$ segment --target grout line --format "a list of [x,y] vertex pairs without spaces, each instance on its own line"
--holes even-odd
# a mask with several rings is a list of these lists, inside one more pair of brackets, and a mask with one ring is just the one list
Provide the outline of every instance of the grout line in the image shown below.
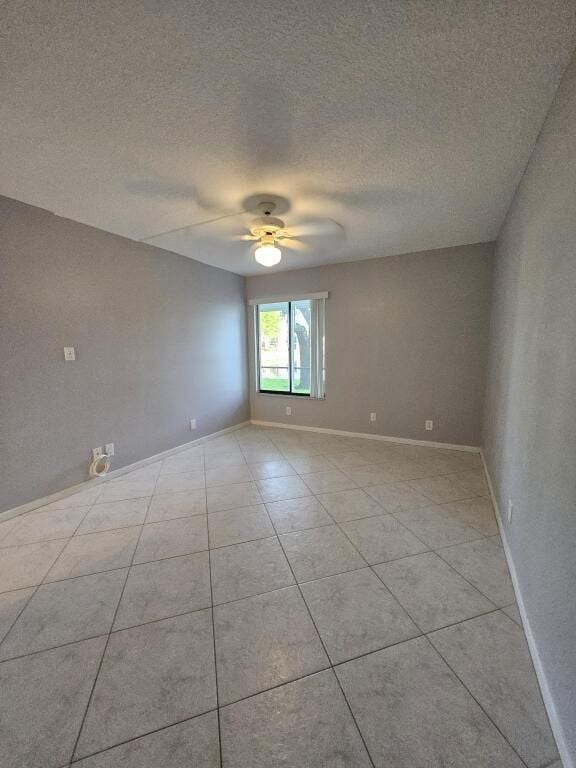
[[[434,552],[445,563],[456,573],[475,589],[486,599],[491,603],[501,609],[502,607],[497,604],[494,600],[489,597],[475,584],[471,581],[464,575],[454,566],[442,557],[441,553],[443,549],[448,549],[448,546]],[[475,539],[472,541],[478,541],[481,539]],[[473,543],[471,542],[463,542],[466,543]],[[458,544],[453,546],[459,546]]]
[[61,643],[25,653],[13,656],[0,660],[0,665],[25,658],[35,656],[42,653],[55,650],[86,641],[108,636],[109,632],[106,631]]
[[[98,504],[98,496],[93,504],[87,507],[86,514],[79,523],[74,533],[68,540],[62,551],[48,570],[48,572],[52,569],[62,554],[66,549],[69,543],[74,536],[89,535],[96,533],[103,533],[112,530],[124,530],[127,528],[140,527],[140,532],[129,565],[122,568],[113,568],[91,574],[81,574],[52,582],[43,582],[37,586],[33,593],[28,600],[26,604],[12,625],[12,627],[21,615],[22,611],[26,608],[38,589],[45,584],[51,584],[69,580],[76,579],[100,573],[118,570],[122,570],[126,567],[126,576],[120,597],[117,604],[115,613],[112,621],[110,631],[93,637],[103,637],[106,633],[107,639],[94,680],[90,694],[74,746],[70,760],[73,764],[87,756],[75,758],[74,757],[80,738],[90,706],[92,702],[99,675],[103,664],[109,642],[112,634],[132,628],[132,627],[124,627],[115,631],[112,628],[122,600],[130,572],[132,568],[154,562],[161,562],[162,560],[173,559],[201,553],[187,553],[171,556],[167,558],[161,558],[158,560],[146,561],[143,563],[135,564],[134,561],[139,542],[144,529],[144,525],[150,524],[148,518],[151,503],[155,492],[156,486],[161,475],[159,473],[154,484],[154,490],[148,500],[145,522],[139,526],[125,526],[119,529],[107,529],[104,531],[96,531],[83,534],[77,534],[78,527],[82,524],[88,514],[95,505]],[[325,525],[319,526],[315,526],[312,528],[297,529],[296,531],[290,531],[285,534],[279,534],[270,515],[267,505],[275,502],[266,502],[262,501],[263,505],[275,533],[274,535],[256,539],[251,539],[245,542],[240,542],[233,544],[224,545],[223,547],[215,547],[212,549],[219,549],[251,542],[275,538],[279,544],[295,581],[295,585],[288,585],[280,589],[292,588],[296,586],[307,610],[311,620],[314,626],[321,644],[324,649],[329,665],[326,669],[331,669],[334,674],[335,667],[363,657],[396,645],[398,645],[411,640],[403,640],[368,652],[344,661],[337,664],[333,664],[327,651],[326,647],[306,601],[301,588],[301,583],[296,579],[294,571],[282,544],[281,536],[292,533],[301,532],[308,530],[314,530],[326,527]],[[334,525],[338,527],[366,564],[360,568],[355,568],[348,571],[344,571],[339,573],[347,573],[370,568],[395,601],[409,617],[411,615],[398,600],[374,570],[374,565],[380,565],[367,563],[364,557],[348,536],[344,530],[340,526],[345,523],[353,522],[358,519],[370,519],[373,517],[378,517],[387,516],[391,514],[383,508],[383,514],[379,515],[370,515],[360,518],[353,519],[355,520],[338,522],[324,506],[316,494],[312,493],[310,496],[302,498],[314,498],[327,513],[330,518],[334,521]],[[209,538],[209,529],[207,526],[208,544],[208,561],[210,584],[211,606],[209,609],[211,610],[213,635],[215,671],[216,683],[216,698],[217,704],[216,708],[218,719],[218,726],[220,750],[220,766],[222,766],[221,731],[220,724],[220,709],[222,708],[219,703],[217,668],[216,651],[216,639],[214,619],[214,609],[212,575],[210,554],[211,550]],[[285,681],[263,691],[259,691],[251,695],[225,705],[223,706],[230,706],[236,703],[259,695],[269,690],[272,690],[302,679],[315,675],[324,670],[319,670],[311,674],[304,675],[289,681]],[[416,626],[422,633],[420,636],[429,634],[459,624],[464,623],[473,619],[501,610],[501,606],[496,606],[494,609],[468,618],[461,621],[432,630],[428,633],[424,633],[414,620],[412,620]],[[337,675],[335,674],[338,684],[343,695],[353,720],[356,726],[365,748],[371,763],[374,765],[373,761],[357,722]],[[118,746],[123,743],[136,740],[152,733],[165,729],[194,718],[185,718],[185,719],[151,731],[146,734],[140,734],[132,739],[112,745],[100,752],[105,752]],[[205,607],[168,617],[164,617],[139,624],[133,625],[135,627],[164,620],[178,616],[189,614],[208,609]],[[179,518],[170,518],[170,520],[154,521],[157,522],[169,522],[174,519],[197,518],[201,515],[186,515]],[[238,598],[238,599],[218,604],[224,605],[255,597],[257,595],[249,595],[248,597]],[[467,581],[466,577],[462,576],[452,565],[441,558],[450,568],[462,578]],[[415,554],[410,554],[399,558],[384,562],[391,562],[416,556]],[[397,520],[400,526],[406,529],[420,541],[419,537],[414,534],[410,529],[403,525],[402,521]],[[309,580],[309,582],[302,582],[302,584],[319,580],[341,574],[331,574],[328,576]],[[271,459],[271,461],[288,461],[290,464],[290,459],[282,454],[283,458],[279,459]],[[234,439],[238,445],[244,457],[245,455],[242,446],[234,434]],[[478,531],[479,537],[473,541],[480,540],[484,538],[489,538],[484,534]],[[296,472],[296,475],[288,475],[288,477],[298,477],[303,480],[302,474]],[[481,594],[484,594],[474,584],[468,582],[473,588]],[[268,592],[263,592],[258,594],[267,594],[280,590],[268,590]],[[209,519],[209,515],[207,511],[204,515],[207,524]],[[80,640],[75,640],[62,645],[67,645],[82,641]],[[229,510],[222,510],[226,512],[236,509],[241,509],[241,507],[234,507]],[[271,438],[270,442],[282,453]],[[207,489],[205,485],[204,488],[199,490],[204,490],[205,496],[207,496]],[[39,653],[50,649],[43,649],[32,653]],[[448,545],[442,548],[443,549],[459,545]],[[468,498],[482,498],[476,495]],[[482,595],[491,602],[493,602],[486,595]],[[428,551],[436,552],[436,550],[429,548]],[[225,473],[226,467],[220,468]],[[321,450],[317,455],[323,456]],[[441,506],[431,500],[430,500],[433,504]],[[17,590],[8,590],[8,592],[19,591]],[[200,717],[205,713],[193,717]],[[455,472],[445,473],[448,474],[455,474]],[[360,490],[362,490],[366,493],[365,487]],[[91,638],[82,638],[83,641]],[[406,481],[393,481],[400,482],[406,483]],[[336,467],[340,471],[344,471],[340,468]],[[422,542],[427,548],[428,545]],[[463,684],[459,677],[456,675],[459,680]],[[4,640],[7,636],[8,632],[4,637]],[[251,462],[254,463],[263,463],[261,462]],[[307,474],[316,474],[314,473],[304,473]],[[53,646],[57,648],[62,646]],[[18,659],[23,657],[14,657]],[[444,476],[442,475],[433,475],[436,476]],[[207,710],[211,712],[215,710]],[[467,471],[465,470],[457,470],[460,471]],[[269,479],[267,478],[259,478],[262,479]],[[37,512],[37,509],[32,512]],[[21,590],[27,587],[22,587]],[[33,655],[31,654],[23,654],[26,655]],[[456,673],[452,670],[455,675]]]
[[[31,585],[34,589],[32,593],[26,601],[22,608],[18,613],[6,632],[0,640],[0,647],[1,647],[10,634],[16,623],[20,618],[40,588],[44,584],[44,580],[50,571],[54,566],[68,545],[66,543],[56,558],[46,570],[40,583],[36,585]],[[87,506],[85,515],[81,519],[76,527],[69,540],[72,538],[80,526],[84,521],[94,505],[90,506]],[[9,590],[8,593],[14,591],[20,591],[18,590]],[[20,526],[16,524],[15,528],[19,528]],[[22,589],[30,588],[32,587],[22,587]],[[56,539],[57,541],[62,539]]]
[[[484,615],[503,610],[504,606],[498,606],[470,582],[467,582],[495,607],[493,608],[462,620],[430,630],[426,631],[421,628],[405,606],[398,599],[374,569],[380,565],[385,565],[417,557],[423,554],[437,554],[433,549],[426,552],[406,555],[396,559],[373,564],[366,564],[358,568],[349,569],[324,576],[299,582],[296,580],[291,584],[271,590],[267,590],[242,597],[215,603],[211,603],[212,607],[232,604],[253,597],[259,596],[295,586],[308,584],[361,570],[372,570],[398,604],[420,630],[422,634],[429,634]],[[27,653],[0,660],[0,664],[17,658],[21,658],[57,648],[110,634],[114,634],[127,630],[209,609],[210,605],[197,608],[189,611],[185,611],[113,629],[103,633],[80,638],[53,646],[49,646]],[[210,550],[201,550],[203,551],[176,555],[158,560],[134,564],[89,574],[83,574],[56,581],[38,585],[38,587],[85,578],[103,573],[110,573],[115,571],[136,569],[141,566],[185,557],[189,557],[205,553],[209,554]],[[224,549],[248,543],[273,539],[277,540],[286,558],[285,551],[279,539],[279,535],[275,534],[264,539],[256,539],[213,549]],[[459,576],[466,581],[469,581],[449,564],[443,561]],[[292,567],[291,572],[295,578]]]
[[164,725],[147,732],[114,744],[105,748],[74,759],[61,768],[66,768],[81,761],[95,756],[100,755],[122,746],[133,742],[143,738],[182,724],[202,717],[213,712],[217,712],[217,708],[212,708],[193,716],[178,720],[168,725]]
[[517,751],[505,735],[500,728],[473,693],[460,677],[452,666],[432,642],[428,636],[425,637],[431,647],[438,655],[446,665],[450,669],[452,673],[473,699],[481,710],[496,729],[510,748],[517,756],[523,766],[527,767],[525,762]]
[[288,558],[279,536],[278,540],[296,583],[298,591],[319,639],[331,669],[333,675],[340,689],[358,733],[363,744],[367,755],[373,768],[375,768],[375,764],[359,726],[350,704],[347,699],[339,679],[335,672],[330,656],[306,601],[300,585],[296,579],[296,575]]
[[[355,522],[358,520],[369,520],[373,518],[387,517],[391,516],[397,519],[394,513],[386,512],[383,508],[381,513],[343,521],[336,520],[324,506],[319,498],[314,497],[320,504],[334,522],[321,525],[295,529],[291,531],[278,532],[270,536],[256,538],[230,544],[221,545],[211,549],[219,549],[257,541],[268,538],[272,538],[276,535],[283,536],[326,527],[333,525],[340,527],[346,524]],[[174,520],[193,519],[204,516],[210,518],[210,513],[200,513],[195,515],[189,515],[153,522],[113,529],[106,529],[102,531],[96,531],[83,534],[78,534],[68,539],[58,539],[58,541],[66,541],[66,545],[58,557],[50,568],[48,572],[52,569],[72,538],[77,538],[118,531],[127,530],[131,528],[141,528],[147,525],[155,525],[161,523],[169,523]],[[443,545],[442,547],[432,548],[427,544],[423,540],[419,539],[424,546],[429,547],[426,552],[416,553],[412,553],[388,560],[373,563],[367,565],[374,566],[394,562],[428,552],[433,552],[437,554],[441,557],[441,551],[466,544],[483,540],[489,540],[497,535],[486,535],[473,528],[478,535],[476,538],[455,544]],[[3,591],[0,595],[31,588],[60,582],[83,577],[122,569],[129,566],[124,565],[101,570],[78,574],[48,581],[43,580],[39,585],[32,584]],[[134,567],[147,564],[153,562],[157,562],[201,553],[208,550],[197,550],[164,557],[153,560],[147,560],[140,563],[133,563]],[[463,578],[468,580],[448,562],[444,560],[444,562]],[[229,512],[245,508],[243,507],[233,507],[222,512]],[[418,539],[418,536],[409,529],[407,530]],[[480,591],[472,582],[469,582],[474,588]],[[343,534],[348,538],[348,536],[345,531],[341,529]],[[311,496],[300,498],[313,498],[312,494]],[[293,501],[298,499],[289,499],[286,501]],[[263,506],[267,504],[277,502],[266,502]],[[43,540],[35,543],[43,543]],[[406,526],[398,520],[401,525]],[[15,545],[18,546],[28,546],[26,545]],[[275,532],[276,529],[272,521]],[[483,595],[488,599],[487,595]]]
[[[207,488],[205,484],[204,495],[205,493],[206,516],[208,555],[208,565],[210,592],[211,613],[213,648],[214,666],[214,678],[216,701],[217,724],[218,730],[218,743],[219,765],[222,768],[222,740],[220,712],[218,676],[218,667],[216,643],[216,634],[214,616],[214,604],[212,574],[211,559],[210,536],[210,527],[208,523],[208,507]],[[204,469],[204,476],[206,480],[206,469]]]
[[[112,631],[126,587],[130,572],[144,528],[143,524],[140,529],[130,562],[126,570],[126,574],[122,588],[110,626],[98,666],[78,731],[70,755],[70,762],[74,759],[85,723],[94,695],[96,687],[110,641],[112,635]],[[146,513],[147,515],[153,494],[149,498]],[[155,490],[158,478],[156,478],[154,489]]]
[[[432,552],[435,554],[459,576],[463,579],[473,588],[477,591],[489,602],[499,608],[499,606],[466,577],[462,574],[452,565],[442,557],[439,550],[446,549],[453,546],[460,546],[458,543],[453,545],[450,545],[436,549],[429,548],[428,552]],[[429,546],[423,540],[414,533],[406,526],[403,526],[424,545]],[[481,540],[486,538],[483,533],[478,538],[462,543],[465,544]],[[417,553],[421,555],[426,553]],[[387,561],[391,563],[395,561]],[[374,564],[379,565],[384,563]]]

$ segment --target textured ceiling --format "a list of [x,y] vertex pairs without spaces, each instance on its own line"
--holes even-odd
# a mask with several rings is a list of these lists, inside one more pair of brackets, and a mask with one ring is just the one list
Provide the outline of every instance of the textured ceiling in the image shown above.
[[[8,0],[0,5],[0,193],[53,211],[62,216],[136,239],[236,210],[245,196],[266,191],[290,198],[292,209],[283,217],[289,225],[327,216],[342,223],[347,237],[313,242],[309,253],[284,253],[282,269],[490,240],[495,238],[574,45],[575,0],[236,0],[91,0]],[[244,215],[152,240],[154,244],[246,275],[264,270],[253,262],[246,243],[229,242],[228,237],[244,231],[250,217]]]

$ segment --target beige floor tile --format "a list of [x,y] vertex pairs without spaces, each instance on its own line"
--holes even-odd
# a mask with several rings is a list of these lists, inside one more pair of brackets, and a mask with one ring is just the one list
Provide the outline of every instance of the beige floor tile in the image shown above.
[[30,587],[0,594],[0,644],[3,639],[19,615],[34,592],[34,588]]
[[299,476],[289,476],[287,477],[276,477],[258,480],[256,484],[264,502],[272,502],[309,496],[311,495],[309,488]]
[[116,632],[111,636],[77,746],[77,756],[81,757],[211,710],[216,707],[216,696],[212,625],[210,610],[204,610]]
[[242,483],[232,485],[212,487],[207,488],[207,504],[209,513],[224,511],[229,509],[257,505],[262,503],[262,498],[255,483]]
[[271,460],[269,461],[259,462],[250,464],[250,472],[255,480],[294,475],[297,473],[287,460]]
[[216,549],[211,552],[210,561],[212,577],[212,587],[215,604],[227,602],[283,588],[295,583],[291,570],[277,538],[272,537]]
[[76,508],[84,506],[91,506],[96,503],[104,488],[104,484],[98,484],[93,487],[75,493],[41,507],[38,511],[50,511],[56,509]]
[[225,705],[275,686],[329,667],[329,662],[300,593],[296,587],[288,587],[281,590],[214,607],[214,618],[219,698],[221,705]]
[[102,492],[98,499],[99,503],[135,498],[151,496],[153,494],[156,484],[156,479],[147,479],[130,481],[119,478],[118,480],[106,483]]
[[160,494],[169,492],[188,491],[204,488],[205,484],[205,476],[203,471],[194,471],[190,472],[164,475],[159,478],[156,484],[155,490],[155,494]]
[[318,495],[318,499],[334,520],[339,523],[361,518],[385,514],[384,509],[363,490],[359,489],[348,490]]
[[141,498],[98,504],[92,507],[77,529],[77,534],[102,531],[140,525],[144,523],[150,499],[145,497]]
[[200,515],[147,524],[143,529],[134,558],[134,564],[141,563],[198,552],[208,549],[207,523],[206,516]]
[[0,592],[10,591],[40,584],[51,567],[67,544],[67,540],[58,540],[18,546],[3,549],[0,554]]
[[485,536],[497,535],[499,531],[492,504],[489,498],[472,498],[465,500],[457,501],[444,505],[447,509],[468,525],[476,529]]
[[157,461],[143,466],[138,469],[122,474],[107,481],[109,484],[124,483],[129,482],[134,484],[152,482],[156,480],[160,473],[162,465],[162,461]]
[[0,665],[0,720],[2,724],[2,737],[0,741],[0,763],[3,768],[58,768],[69,763],[76,738],[104,649],[105,637],[84,641],[5,662]]
[[0,647],[0,660],[35,652],[109,633],[126,577],[126,570],[117,570],[43,585],[36,591]]
[[428,632],[475,616],[495,609],[494,605],[461,576],[435,554],[430,552],[404,558],[396,561],[374,566],[374,570],[423,632]]
[[135,565],[130,570],[126,584],[114,623],[114,630],[121,629],[209,607],[211,603],[210,586],[209,560],[207,551],[194,554],[181,556]]
[[174,492],[154,495],[151,500],[148,511],[146,522],[159,522],[176,518],[206,514],[206,493],[204,489],[196,489],[198,490]]
[[521,627],[523,626],[521,616],[517,604],[512,604],[502,609],[505,614]]
[[207,469],[205,473],[206,481],[206,486],[211,486],[228,485],[232,484],[252,481],[253,478],[248,466],[249,465],[243,464],[238,466],[224,467],[220,467],[212,469]]
[[383,506],[384,510],[390,513],[393,513],[425,507],[430,505],[430,500],[410,487],[407,483],[401,482],[372,486],[367,488],[367,493],[379,503]]
[[357,487],[355,482],[348,477],[345,473],[338,469],[334,469],[330,471],[302,475],[302,478],[310,490],[315,494],[334,492],[353,488]]
[[221,712],[223,768],[280,768],[284,766],[329,768],[370,768],[371,764],[348,707],[332,671],[327,670],[226,707]]
[[497,605],[502,606],[510,605],[515,599],[514,592],[503,550],[487,538],[474,541],[438,550],[438,554],[470,582],[489,599]]
[[280,540],[286,554],[298,581],[302,582],[361,568],[366,566],[365,561],[346,537],[337,526],[326,526],[319,528],[299,531],[281,535]]
[[206,453],[205,458],[205,470],[216,469],[223,469],[235,466],[246,465],[246,460],[239,448],[238,450],[225,452]]
[[140,528],[136,527],[128,528],[76,536],[68,541],[65,548],[45,578],[45,582],[50,582],[103,571],[126,567],[130,564],[140,533]]
[[328,471],[334,469],[334,465],[324,456],[318,455],[319,456],[297,457],[293,458],[290,462],[298,474],[306,474],[324,471]]
[[162,476],[170,474],[175,474],[188,472],[201,471],[204,469],[204,457],[202,448],[198,447],[174,455],[164,460],[162,464],[160,475]]
[[528,650],[522,631],[515,622],[500,612],[496,612],[467,621],[431,634],[429,639],[530,768],[540,768],[558,757]]
[[489,488],[483,468],[482,469],[457,472],[451,476],[463,487],[475,495],[480,496],[489,496]]
[[455,479],[453,475],[445,475],[432,477],[416,479],[408,481],[408,485],[431,500],[434,503],[438,504],[463,499],[469,498],[471,494],[469,490],[465,488]]
[[336,664],[419,635],[420,631],[371,569],[366,568],[325,578],[302,584],[303,595],[332,663]]
[[396,513],[395,517],[415,535],[432,549],[443,547],[483,538],[480,532],[466,524],[444,507],[438,506],[430,506],[414,510]]
[[477,768],[522,768],[522,763],[491,721],[425,638],[416,638],[338,666],[335,670],[375,765],[381,768],[413,768],[417,767],[437,768],[473,766]]
[[193,768],[220,768],[220,757],[217,712],[211,712],[136,739],[74,763],[74,768],[155,768],[182,768],[186,766]]
[[19,523],[5,536],[1,543],[1,547],[15,546],[43,541],[67,538],[72,536],[88,512],[88,507],[69,508],[44,512],[32,512],[22,516]]
[[370,486],[379,485],[385,483],[394,482],[396,479],[394,475],[382,465],[367,465],[348,467],[343,467],[343,472],[359,486],[364,488]]
[[264,505],[241,507],[210,514],[208,518],[210,548],[222,547],[258,539],[274,536],[275,532]]
[[333,520],[316,498],[310,497],[286,500],[265,504],[277,533],[287,533],[293,531],[319,527],[325,525],[333,525]]
[[420,541],[407,529],[391,515],[366,518],[352,521],[341,524],[341,528],[368,563],[373,564],[392,560],[426,551],[428,547]]
[[347,451],[339,453],[330,453],[325,456],[331,464],[336,467],[341,469],[345,469],[369,464],[370,462],[357,451]]

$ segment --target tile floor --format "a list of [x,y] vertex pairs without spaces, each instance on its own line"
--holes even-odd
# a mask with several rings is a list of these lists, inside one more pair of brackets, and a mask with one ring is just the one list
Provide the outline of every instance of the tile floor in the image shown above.
[[474,454],[306,432],[248,427],[223,436],[0,525],[0,764],[5,768],[157,768],[278,768],[393,768],[539,768],[560,765],[526,646],[479,456]]

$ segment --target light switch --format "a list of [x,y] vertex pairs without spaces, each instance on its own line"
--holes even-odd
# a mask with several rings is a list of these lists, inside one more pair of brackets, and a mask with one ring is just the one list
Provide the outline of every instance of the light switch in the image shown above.
[[75,361],[75,348],[73,347],[64,347],[64,359],[67,361]]

